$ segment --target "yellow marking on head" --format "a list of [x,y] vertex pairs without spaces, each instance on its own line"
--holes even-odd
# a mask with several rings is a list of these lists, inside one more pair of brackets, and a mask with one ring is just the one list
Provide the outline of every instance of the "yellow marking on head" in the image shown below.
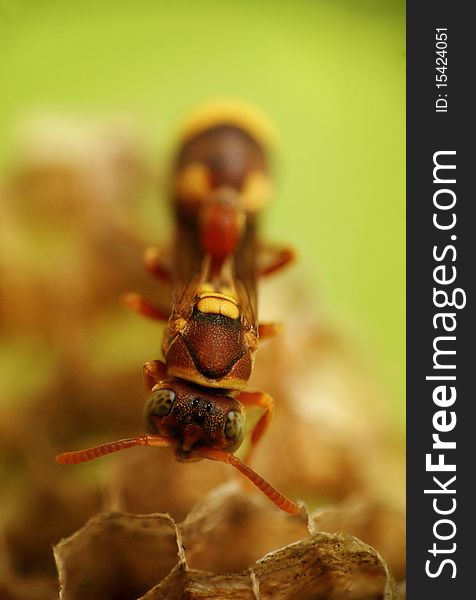
[[247,176],[242,188],[241,197],[242,195],[244,205],[247,211],[257,211],[267,204],[271,198],[272,188],[270,181],[266,174],[260,171],[254,171]]
[[179,131],[179,136],[184,142],[205,130],[221,124],[231,124],[242,128],[264,146],[277,145],[278,137],[275,128],[266,116],[254,107],[242,101],[222,99],[216,99],[197,108],[183,123]]
[[206,314],[219,314],[234,319],[239,318],[240,312],[235,299],[218,293],[208,293],[200,295],[200,296],[196,306],[199,311]]
[[205,199],[210,192],[211,186],[210,171],[206,165],[198,162],[195,162],[188,165],[177,174],[175,182],[175,192],[178,196],[186,199],[197,200]]

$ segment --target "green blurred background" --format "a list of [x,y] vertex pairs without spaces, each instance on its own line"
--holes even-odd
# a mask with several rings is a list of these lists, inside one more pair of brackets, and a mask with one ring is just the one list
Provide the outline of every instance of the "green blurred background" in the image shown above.
[[[152,150],[158,154],[170,138],[171,127],[200,102],[217,96],[243,99],[261,108],[275,124],[281,138],[277,198],[266,218],[267,237],[296,245],[300,258],[299,272],[311,283],[317,303],[335,320],[349,329],[388,390],[389,406],[402,427],[404,414],[405,277],[404,196],[405,89],[404,70],[404,1],[339,0],[281,2],[274,0],[227,2],[212,0],[167,2],[110,0],[91,2],[0,0],[0,173],[8,172],[17,124],[32,113],[88,115],[101,118],[114,114],[130,115],[145,126]],[[156,197],[152,194],[144,200],[143,224],[151,241],[162,235]]]

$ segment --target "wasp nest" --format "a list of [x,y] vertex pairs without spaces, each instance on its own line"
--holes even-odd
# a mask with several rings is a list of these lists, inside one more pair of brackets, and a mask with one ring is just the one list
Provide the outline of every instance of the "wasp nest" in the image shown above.
[[350,534],[322,532],[318,528],[320,518],[318,514],[308,514],[304,508],[300,515],[292,517],[270,509],[232,484],[218,489],[196,506],[182,523],[178,524],[167,514],[138,515],[118,512],[104,513],[92,518],[80,530],[58,544],[54,549],[63,600],[140,598],[146,600],[193,598],[248,599],[374,599],[391,599],[397,597],[389,570],[377,551]]

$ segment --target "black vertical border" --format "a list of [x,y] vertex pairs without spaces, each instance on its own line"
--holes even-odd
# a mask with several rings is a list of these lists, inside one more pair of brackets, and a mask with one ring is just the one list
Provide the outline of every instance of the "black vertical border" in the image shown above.
[[[476,370],[474,302],[476,298],[474,280],[476,276],[476,196],[471,184],[476,171],[476,153],[474,149],[476,98],[472,98],[475,63],[476,26],[470,15],[471,3],[436,1],[426,3],[415,1],[407,4],[407,599],[412,600],[456,600],[475,597],[473,580],[476,575],[475,527],[476,517],[475,487],[476,483],[476,417],[472,408],[476,403],[471,374]],[[433,194],[437,188],[433,182],[433,153],[439,150],[456,150],[457,225],[452,233],[456,234],[457,259],[454,264],[457,269],[457,285],[467,292],[466,308],[457,311],[456,370],[457,399],[453,408],[457,415],[457,426],[446,438],[456,440],[456,450],[447,451],[447,462],[456,462],[456,510],[452,516],[457,528],[455,538],[447,542],[437,540],[433,534],[433,525],[441,516],[435,514],[432,504],[434,496],[424,494],[425,489],[437,487],[431,482],[433,474],[425,471],[425,455],[432,451],[433,415],[437,408],[431,399],[435,383],[424,380],[432,372],[434,331],[432,320],[435,311],[432,297],[434,260],[432,254],[434,244],[448,244],[449,232],[438,232],[433,225]],[[448,28],[447,113],[435,113],[435,103],[438,93],[435,83],[436,68],[435,28]],[[446,557],[456,562],[456,578],[451,578],[453,569],[446,565],[438,577],[430,578],[425,571],[426,560],[432,559],[433,570]],[[435,541],[440,548],[447,548],[455,541],[457,550],[451,554],[439,554],[436,559],[428,551]],[[442,481],[449,478],[442,473]]]

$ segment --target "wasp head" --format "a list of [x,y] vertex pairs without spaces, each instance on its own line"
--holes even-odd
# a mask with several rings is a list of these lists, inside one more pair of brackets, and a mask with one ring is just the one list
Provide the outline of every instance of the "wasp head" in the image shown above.
[[199,449],[208,448],[233,453],[241,444],[245,434],[245,418],[243,408],[237,400],[230,396],[187,383],[174,380],[170,381],[162,381],[153,388],[146,403],[145,416],[148,427],[151,432],[168,438],[172,441],[177,459],[182,461],[199,460]]

